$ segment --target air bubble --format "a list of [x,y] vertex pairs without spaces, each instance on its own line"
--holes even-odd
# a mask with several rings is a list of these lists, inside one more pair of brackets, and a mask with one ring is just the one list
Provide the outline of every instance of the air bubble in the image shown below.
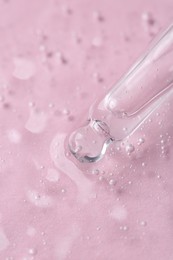
[[73,13],[73,11],[69,6],[65,5],[63,7],[62,5],[62,10],[65,15],[72,15]]
[[93,77],[98,83],[102,83],[104,80],[104,79],[98,72],[94,72],[92,76],[93,76]]
[[159,25],[157,24],[155,19],[153,15],[151,14],[153,13],[148,12],[144,12],[142,15],[142,21],[144,28],[149,34],[149,35],[153,36],[154,35],[158,32],[159,28]]
[[112,179],[110,180],[109,181],[109,185],[112,186],[116,185],[116,180]]
[[144,12],[142,15],[142,18],[143,22],[150,26],[153,26],[155,22],[155,20],[152,14],[148,12]]
[[74,32],[72,32],[72,34],[73,40],[75,44],[81,44],[82,42],[82,37],[77,34]]
[[120,230],[125,231],[127,231],[129,229],[128,226],[124,225],[126,226],[120,226]]
[[117,105],[117,100],[113,98],[109,101],[108,108],[108,109],[113,110],[114,110],[114,109]]
[[62,190],[61,188],[61,193],[63,193],[63,195],[66,191],[67,190],[63,188]]
[[95,229],[98,231],[102,230],[101,229],[101,227],[99,226]]
[[28,200],[34,205],[38,207],[45,208],[52,206],[53,202],[53,200],[50,196],[42,194],[40,194],[36,191],[32,190],[29,190],[27,193]]
[[100,171],[97,169],[93,169],[92,172],[93,175],[99,175]]
[[145,141],[145,139],[143,138],[139,138],[138,141],[138,143],[136,144],[140,145],[144,143]]
[[68,62],[67,58],[64,56],[65,55],[60,52],[56,52],[55,56],[58,63],[60,63],[66,65]]
[[28,251],[29,254],[32,255],[32,256],[37,254],[37,249],[35,248],[30,248]]
[[30,106],[32,109],[35,105],[35,103],[31,101],[28,103],[29,108]]
[[128,144],[125,148],[128,155],[129,155],[133,152],[135,151],[135,147],[131,144]]
[[70,114],[70,110],[65,108],[62,110],[62,114],[65,115],[69,115]]
[[49,103],[48,106],[49,108],[53,108],[54,106],[54,104],[53,103]]
[[105,21],[105,17],[100,13],[98,11],[94,11],[96,12],[93,12],[93,18],[99,22],[104,22]]
[[147,166],[146,165],[145,161],[144,163],[143,161],[141,165],[143,166],[141,167],[143,167]]
[[141,221],[140,224],[142,226],[146,226],[147,224],[147,222],[145,221]]

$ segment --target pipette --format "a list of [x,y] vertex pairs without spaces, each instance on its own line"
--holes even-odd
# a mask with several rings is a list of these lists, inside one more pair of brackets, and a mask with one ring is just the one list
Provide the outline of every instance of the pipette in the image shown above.
[[78,129],[71,134],[68,141],[68,145],[71,152],[79,162],[95,162],[99,160],[104,156],[109,145],[112,143],[118,142],[134,133],[149,116],[173,93],[173,25],[171,25],[157,40],[149,49],[146,53],[130,70],[106,95],[101,101],[96,101],[94,105],[92,105],[90,110],[88,124]]

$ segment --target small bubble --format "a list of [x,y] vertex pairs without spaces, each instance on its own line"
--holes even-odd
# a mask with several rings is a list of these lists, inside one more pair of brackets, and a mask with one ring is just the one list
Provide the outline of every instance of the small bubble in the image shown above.
[[145,221],[141,221],[140,224],[142,226],[146,226],[147,224],[147,222]]
[[142,21],[144,29],[149,33],[149,35],[153,36],[154,35],[159,31],[159,26],[152,14],[149,12],[144,12],[142,15]]
[[99,178],[99,181],[103,181],[104,180],[103,176],[99,176],[98,180]]
[[154,25],[155,21],[155,20],[151,13],[147,12],[145,12],[142,14],[142,18],[143,22],[144,22],[151,26]]
[[108,109],[113,110],[114,110],[117,105],[117,100],[115,98],[111,98],[111,99],[108,104]]
[[161,150],[164,150],[165,148],[165,146],[161,146]]
[[69,62],[68,61],[66,57],[64,56],[65,55],[60,52],[56,52],[55,56],[57,61],[60,63],[61,63],[65,65]]
[[143,166],[141,167],[143,167],[147,166],[146,165],[145,161],[144,163],[143,161],[141,165]]
[[125,127],[124,126],[122,130],[125,132],[127,132],[127,128]]
[[30,107],[34,107],[35,105],[35,103],[31,101],[28,103],[29,108]]
[[135,150],[135,147],[131,144],[128,144],[125,148],[126,151],[129,156],[132,152],[136,151]]
[[65,108],[62,110],[62,114],[65,115],[69,115],[70,114],[70,110],[69,110]]
[[92,172],[93,175],[97,175],[101,172],[97,169],[93,169]]
[[62,10],[65,15],[72,15],[73,13],[73,11],[69,6],[65,5],[63,7],[62,5]]
[[99,22],[104,22],[105,21],[105,17],[100,13],[98,11],[94,11],[96,12],[93,12],[93,18]]
[[121,151],[121,147],[120,146],[116,146],[116,149],[118,152]]
[[129,230],[128,229],[128,226],[124,225],[126,226],[120,226],[120,230],[125,231]]
[[141,138],[138,139],[138,143],[136,144],[140,145],[144,143],[145,141],[145,139],[141,137]]
[[160,142],[162,143],[160,144],[164,144],[165,142],[165,140],[163,138]]
[[42,197],[38,194],[37,194],[34,196],[35,200],[38,200]]
[[45,246],[47,244],[45,240],[42,240],[43,245]]
[[67,151],[66,153],[65,151],[65,155],[67,158],[71,156],[71,153]]
[[79,44],[83,43],[82,42],[82,37],[73,32],[72,35],[74,43]]
[[54,104],[53,103],[49,103],[48,106],[49,108],[53,108],[54,106]]
[[109,184],[110,186],[114,186],[116,184],[116,180],[112,179],[110,181],[109,179]]
[[102,76],[97,72],[94,72],[92,76],[93,76],[93,77],[98,83],[102,83],[104,80]]
[[101,227],[99,226],[95,229],[98,231],[102,230],[101,229]]
[[36,255],[37,253],[37,249],[35,248],[30,248],[28,251],[29,254],[32,255]]

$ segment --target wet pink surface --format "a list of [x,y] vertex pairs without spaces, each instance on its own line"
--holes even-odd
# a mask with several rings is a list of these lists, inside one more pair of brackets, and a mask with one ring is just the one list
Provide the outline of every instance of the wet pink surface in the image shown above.
[[83,122],[89,108],[95,99],[103,96],[113,83],[118,79],[143,51],[157,31],[172,21],[173,13],[173,4],[172,0],[150,1],[79,0],[63,1],[21,0],[9,1],[1,0],[0,5],[0,140],[0,260],[63,260],[67,259],[80,260],[90,259],[95,260],[152,260],[173,259],[173,191],[172,160],[173,129],[172,119],[173,107],[171,101],[156,111],[128,141],[134,148],[133,154],[128,155],[126,141],[114,154],[110,152],[101,162],[87,166],[75,165],[68,152],[63,150],[66,136]]

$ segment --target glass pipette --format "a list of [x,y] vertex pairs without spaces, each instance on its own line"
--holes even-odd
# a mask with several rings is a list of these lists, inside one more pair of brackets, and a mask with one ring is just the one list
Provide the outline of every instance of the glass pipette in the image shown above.
[[94,162],[99,160],[104,156],[109,145],[112,143],[120,141],[129,136],[160,106],[173,91],[173,25],[171,25],[157,40],[149,49],[146,53],[130,70],[107,94],[101,101],[96,101],[94,105],[92,105],[90,110],[88,124],[78,129],[71,134],[68,141],[69,148],[72,154],[81,162]]

